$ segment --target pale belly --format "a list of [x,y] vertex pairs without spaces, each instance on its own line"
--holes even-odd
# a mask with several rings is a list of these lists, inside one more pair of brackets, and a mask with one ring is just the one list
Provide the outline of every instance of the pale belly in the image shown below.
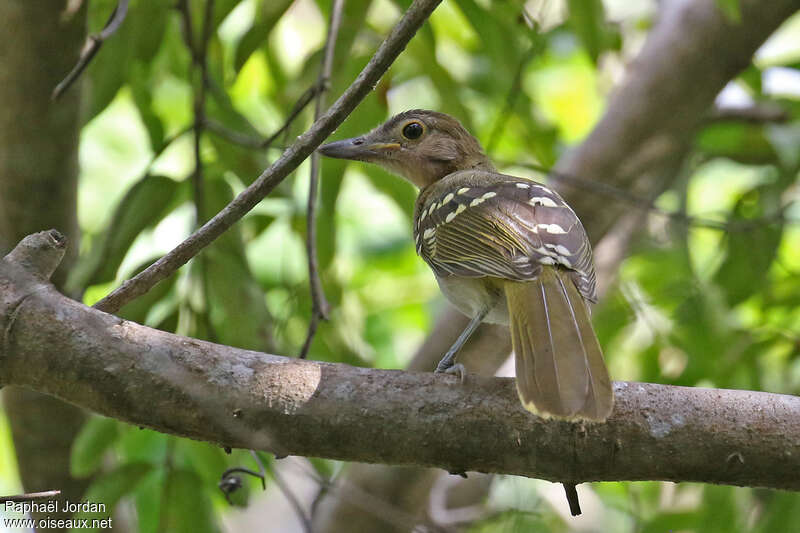
[[450,276],[448,277],[437,277],[437,281],[442,292],[455,307],[470,318],[476,316],[480,310],[488,306],[491,310],[483,321],[496,324],[508,325],[509,319],[505,295],[502,289],[491,283],[490,278],[467,278]]

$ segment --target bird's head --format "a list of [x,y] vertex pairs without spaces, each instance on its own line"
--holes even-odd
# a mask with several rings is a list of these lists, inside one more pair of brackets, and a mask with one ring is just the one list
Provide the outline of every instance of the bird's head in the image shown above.
[[396,115],[366,134],[353,138],[334,142],[321,146],[318,150],[324,155],[337,158],[363,161],[378,164],[390,171],[398,174],[423,189],[449,174],[459,170],[474,169],[495,170],[478,142],[455,118],[442,113],[426,110],[410,110]]

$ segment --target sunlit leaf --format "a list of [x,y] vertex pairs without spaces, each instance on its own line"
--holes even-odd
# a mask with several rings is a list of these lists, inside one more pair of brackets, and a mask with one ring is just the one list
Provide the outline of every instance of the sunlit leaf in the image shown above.
[[260,0],[257,5],[256,17],[252,26],[244,35],[238,43],[235,54],[234,65],[236,72],[239,72],[252,53],[263,44],[267,40],[275,25],[293,2],[293,0]]

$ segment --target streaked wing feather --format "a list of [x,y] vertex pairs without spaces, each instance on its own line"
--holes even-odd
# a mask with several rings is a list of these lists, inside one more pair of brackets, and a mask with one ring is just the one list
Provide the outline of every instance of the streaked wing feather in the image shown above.
[[542,265],[559,264],[572,271],[572,278],[582,295],[590,301],[595,301],[595,276],[588,239],[582,225],[575,214],[557,194],[540,184],[509,176],[505,181],[485,186],[455,187],[427,200],[420,208],[425,215],[419,218],[414,230],[418,253],[440,275],[455,275],[469,277],[489,276],[518,281],[535,279]]

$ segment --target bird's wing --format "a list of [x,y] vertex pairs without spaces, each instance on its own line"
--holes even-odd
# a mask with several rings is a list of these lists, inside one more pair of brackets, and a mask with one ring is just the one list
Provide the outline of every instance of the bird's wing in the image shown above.
[[571,271],[576,285],[583,296],[593,302],[596,298],[596,283],[590,243],[582,225],[574,212],[558,194],[544,186],[531,181],[509,176],[507,180],[476,186],[455,186],[426,200],[420,208],[414,229],[417,252],[440,276],[493,277],[519,281],[535,279],[543,265],[559,265]]

